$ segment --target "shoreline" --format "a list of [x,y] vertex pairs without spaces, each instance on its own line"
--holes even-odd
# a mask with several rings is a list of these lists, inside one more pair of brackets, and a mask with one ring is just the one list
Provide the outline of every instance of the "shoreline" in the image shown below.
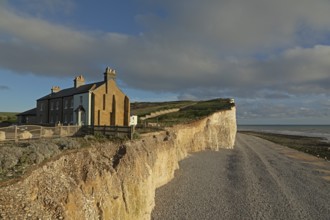
[[324,138],[324,140],[322,140],[330,143],[330,125],[238,125],[238,131],[249,131],[260,132],[276,134],[290,135],[299,136],[313,137]]
[[281,145],[303,152],[323,159],[329,162],[330,158],[330,144],[329,139],[324,137],[320,137],[300,135],[288,134],[278,133],[267,131],[240,130],[237,132],[240,133],[255,136],[272,142]]

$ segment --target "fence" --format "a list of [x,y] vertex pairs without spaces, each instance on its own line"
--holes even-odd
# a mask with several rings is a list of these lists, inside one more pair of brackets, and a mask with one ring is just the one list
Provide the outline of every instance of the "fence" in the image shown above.
[[32,139],[47,138],[65,137],[79,135],[85,135],[89,134],[94,135],[100,134],[105,136],[116,137],[126,137],[132,140],[133,136],[134,128],[132,127],[118,126],[81,126],[75,125],[63,126],[47,127],[35,125],[23,125],[19,126],[12,126],[0,128],[0,141],[15,141]]
[[1,128],[0,129],[0,141],[15,141],[31,139],[47,138],[56,137],[64,137],[73,136],[79,134],[81,127],[76,125],[68,126],[45,127],[36,125],[22,125],[20,126],[12,126]]
[[130,139],[134,138],[133,137],[134,130],[133,126],[129,127],[123,126],[86,126],[82,127],[82,133],[87,134],[95,135],[100,134],[105,136],[116,137],[126,137]]

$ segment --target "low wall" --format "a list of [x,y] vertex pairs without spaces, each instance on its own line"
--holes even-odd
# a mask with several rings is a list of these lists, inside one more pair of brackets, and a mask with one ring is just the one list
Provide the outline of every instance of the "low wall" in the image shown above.
[[174,172],[178,167],[178,162],[187,156],[189,152],[194,152],[206,149],[218,150],[222,148],[233,148],[236,134],[236,118],[235,107],[231,110],[218,112],[202,120],[186,125],[179,125],[169,129],[168,131],[143,135],[140,140],[127,142],[119,146],[109,143],[100,144],[96,146],[64,154],[31,171],[23,178],[15,182],[2,184],[0,188],[0,219],[23,219],[28,217],[46,219],[150,219],[150,215],[154,205],[155,189],[170,181],[174,176]]

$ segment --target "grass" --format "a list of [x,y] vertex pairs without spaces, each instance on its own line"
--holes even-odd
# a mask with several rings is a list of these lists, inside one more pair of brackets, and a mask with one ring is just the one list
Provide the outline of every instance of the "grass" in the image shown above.
[[330,158],[330,143],[326,142],[327,141],[323,138],[317,137],[310,137],[293,135],[277,134],[260,132],[248,131],[240,131],[240,133],[248,134],[251,135],[259,137],[270,141],[274,143],[289,147],[315,156],[329,160]]
[[194,102],[192,101],[183,101],[159,103],[140,103],[136,103],[134,107],[135,109],[131,112],[137,112],[141,113],[141,116],[144,116],[146,112],[149,113],[154,112],[154,109],[162,110],[166,107],[167,109],[174,108],[179,108],[181,107],[180,111],[162,115],[157,117],[149,119],[146,121],[159,124],[161,126],[171,126],[177,124],[184,123],[188,123],[208,116],[215,112],[223,110],[228,110],[232,108],[235,104],[234,103],[230,103],[230,99],[215,99],[211,100]]
[[173,101],[171,102],[139,102],[131,103],[131,113],[140,117],[151,113],[154,112],[162,110],[166,110],[176,108],[182,108],[182,107],[195,104],[197,102],[191,101]]
[[5,122],[16,123],[17,119],[16,114],[19,114],[15,112],[0,112],[0,122]]

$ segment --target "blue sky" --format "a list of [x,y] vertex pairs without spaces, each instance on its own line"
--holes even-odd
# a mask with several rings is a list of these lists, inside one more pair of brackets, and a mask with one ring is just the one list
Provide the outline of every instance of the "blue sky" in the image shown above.
[[232,97],[236,100],[238,121],[242,124],[330,124],[330,12],[330,1],[318,0],[279,0],[275,1],[253,0],[204,0],[159,1],[143,0],[101,0],[95,1],[77,0],[0,0],[0,111],[13,111],[20,112],[34,107],[37,99],[49,93],[52,86],[57,85],[63,88],[72,87],[74,76],[83,74],[88,82],[101,81],[104,69],[108,66],[116,70],[119,85],[128,95],[132,101],[157,101],[191,99],[207,99],[221,97]]

